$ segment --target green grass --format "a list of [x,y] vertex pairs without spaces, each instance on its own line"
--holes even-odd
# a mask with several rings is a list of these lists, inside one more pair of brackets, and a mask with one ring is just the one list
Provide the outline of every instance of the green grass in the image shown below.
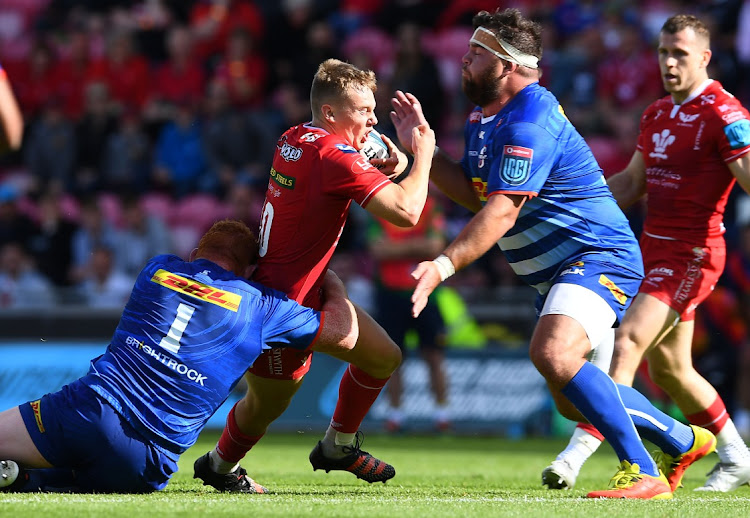
[[365,449],[393,463],[397,470],[397,477],[386,484],[368,484],[347,473],[312,471],[307,456],[319,437],[313,434],[269,434],[242,462],[253,477],[274,492],[267,495],[242,495],[220,494],[192,479],[192,462],[215,444],[217,436],[207,432],[196,445],[182,457],[179,471],[164,492],[143,495],[0,494],[0,517],[120,517],[135,518],[177,516],[224,516],[253,518],[264,516],[303,517],[446,517],[489,516],[548,517],[584,516],[588,518],[624,516],[628,518],[653,517],[705,518],[750,515],[750,488],[744,487],[730,494],[699,493],[691,490],[704,482],[704,475],[717,459],[714,454],[687,471],[683,487],[669,501],[605,501],[584,498],[588,491],[605,487],[618,463],[611,449],[605,445],[585,466],[573,491],[548,491],[540,487],[540,472],[564,445],[564,441],[536,439],[517,441],[480,437],[395,437],[370,435],[366,437]]

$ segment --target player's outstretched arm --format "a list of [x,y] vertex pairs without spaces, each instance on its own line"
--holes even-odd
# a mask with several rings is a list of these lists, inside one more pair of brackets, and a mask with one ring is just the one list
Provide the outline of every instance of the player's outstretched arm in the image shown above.
[[342,281],[330,268],[326,273],[322,287],[322,293],[323,303],[322,310],[324,314],[323,327],[313,348],[316,351],[330,353],[353,349],[359,336],[359,328],[355,309],[353,304],[349,301],[346,289]]
[[610,189],[616,201],[621,209],[626,209],[632,205],[645,195],[646,191],[646,167],[641,151],[635,151],[629,163],[624,170],[610,177],[607,182]]
[[[0,77],[0,136],[1,148],[5,149],[16,150],[20,148],[21,144],[24,126],[21,112],[14,95],[10,84],[6,77]],[[4,76],[5,72],[0,70],[0,75]]]
[[750,153],[747,153],[735,161],[729,163],[728,166],[730,170],[737,180],[737,182],[743,189],[746,193],[750,194]]
[[[433,157],[430,174],[430,178],[436,186],[455,202],[474,212],[478,212],[481,208],[481,204],[470,182],[464,177],[459,163],[453,160],[442,152],[436,152]],[[417,98],[411,94],[397,91],[391,101],[393,110],[390,115],[402,147],[412,154],[412,149],[410,132],[415,126],[427,124],[420,104]]]
[[473,262],[489,250],[509,230],[513,227],[527,198],[522,195],[495,194],[491,196],[486,205],[473,217],[456,238],[437,259],[420,263],[412,275],[418,282],[411,299],[413,304],[412,315],[416,318],[425,307],[429,296],[440,283],[457,271]]

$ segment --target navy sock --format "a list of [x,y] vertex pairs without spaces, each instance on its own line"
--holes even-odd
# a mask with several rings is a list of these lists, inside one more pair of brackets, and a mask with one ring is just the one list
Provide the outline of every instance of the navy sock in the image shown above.
[[561,391],[568,398],[590,423],[596,427],[610,443],[621,461],[626,460],[633,464],[639,464],[642,473],[658,477],[658,469],[645,448],[631,419],[622,402],[617,386],[609,376],[591,363],[586,362],[578,372]]
[[8,491],[17,492],[77,492],[78,488],[76,484],[74,471],[67,469],[50,468],[42,469],[38,469],[22,468],[16,481],[6,488]]
[[692,447],[694,440],[694,434],[690,427],[676,420],[655,407],[641,394],[631,387],[619,384],[617,386],[623,402],[635,425],[642,436],[656,445],[664,452],[676,457],[686,452]]

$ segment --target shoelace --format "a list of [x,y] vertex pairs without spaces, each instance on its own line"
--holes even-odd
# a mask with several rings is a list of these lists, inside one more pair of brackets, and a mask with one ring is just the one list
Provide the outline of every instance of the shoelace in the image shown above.
[[668,454],[662,451],[652,451],[652,456],[659,469],[666,475],[670,473],[674,467],[679,464],[679,459]]
[[351,446],[346,446],[342,447],[342,451],[347,454],[353,454],[351,453],[362,454],[369,454],[360,449],[364,439],[364,435],[362,431],[357,431],[355,435],[355,443]]
[[623,489],[631,486],[643,477],[640,473],[633,470],[631,465],[631,467],[619,470],[612,478],[608,487],[615,489]]

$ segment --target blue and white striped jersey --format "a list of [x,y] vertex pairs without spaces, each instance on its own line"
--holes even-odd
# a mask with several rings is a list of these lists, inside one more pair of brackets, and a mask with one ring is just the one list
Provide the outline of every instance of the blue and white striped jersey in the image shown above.
[[483,119],[480,107],[472,112],[465,126],[466,148],[461,163],[465,174],[472,182],[483,204],[494,194],[521,194],[529,197],[521,211],[515,225],[498,243],[516,274],[543,295],[547,293],[559,272],[569,264],[571,258],[582,254],[642,276],[642,261],[638,244],[624,215],[612,197],[601,170],[587,144],[566,117],[556,98],[536,82],[521,90],[497,115]]

